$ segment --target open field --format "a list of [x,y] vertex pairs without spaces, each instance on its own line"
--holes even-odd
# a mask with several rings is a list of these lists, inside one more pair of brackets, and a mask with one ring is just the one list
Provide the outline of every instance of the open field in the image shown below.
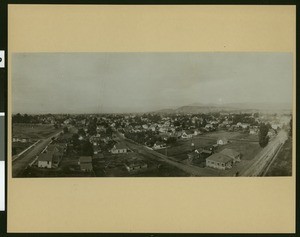
[[190,145],[193,143],[196,149],[202,148],[206,149],[213,145],[217,143],[217,139],[220,138],[225,137],[229,139],[234,139],[230,143],[224,146],[220,146],[218,150],[222,150],[226,147],[234,149],[239,152],[245,155],[243,159],[247,160],[251,159],[259,152],[260,148],[257,142],[259,137],[256,135],[250,135],[246,133],[238,132],[229,132],[221,130],[203,135],[199,135],[194,137],[190,139],[183,139],[179,140],[173,145],[167,148],[167,152],[165,148],[163,149],[155,150],[158,152],[165,155],[171,156],[175,158],[180,161],[181,161],[187,158],[187,154],[193,150],[193,147]]
[[24,142],[26,143],[18,142],[13,142],[12,145],[13,149],[12,150],[12,154],[13,156],[20,153],[21,152],[33,144],[33,142]]
[[28,124],[14,123],[12,127],[12,135],[13,137],[22,138],[28,138],[34,140],[42,139],[47,137],[54,133],[59,131],[59,129],[55,129],[53,125],[37,124]]
[[200,135],[200,137],[205,138],[214,138],[216,139],[225,137],[229,139],[237,140],[254,141],[258,141],[258,135],[248,134],[250,133],[244,132],[237,132],[239,131],[231,132],[223,130],[219,130],[214,132],[213,132],[202,135]]
[[292,142],[290,137],[283,146],[281,150],[274,161],[271,165],[267,173],[266,172],[266,176],[291,176],[292,174]]

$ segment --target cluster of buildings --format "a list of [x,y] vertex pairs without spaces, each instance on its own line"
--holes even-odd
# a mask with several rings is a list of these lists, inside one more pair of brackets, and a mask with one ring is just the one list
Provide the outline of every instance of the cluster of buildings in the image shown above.
[[219,152],[214,152],[218,146],[222,146],[228,144],[228,141],[229,142],[227,138],[219,138],[218,140],[217,138],[217,143],[213,145],[208,149],[196,149],[186,155],[188,156],[187,161],[189,164],[194,163],[199,163],[199,161],[207,167],[223,170],[232,168],[232,166],[241,160],[241,154],[235,150],[229,148],[225,148]]
[[58,167],[61,161],[66,148],[66,146],[62,144],[49,144],[39,156],[38,155],[37,166],[40,168],[49,168],[49,169]]
[[[108,152],[114,155],[127,153],[131,151],[123,144],[114,142],[113,133],[117,131],[121,135],[141,133],[145,135],[143,140],[137,140],[136,142],[149,146],[155,150],[162,149],[166,147],[169,138],[180,139],[190,139],[194,136],[196,136],[219,129],[230,131],[243,131],[256,136],[259,132],[259,122],[269,123],[271,127],[268,135],[271,137],[276,135],[277,131],[290,122],[290,116],[286,115],[259,115],[252,113],[244,114],[224,113],[202,114],[128,114],[79,115],[38,115],[37,119],[44,124],[51,124],[74,131],[68,133],[62,134],[61,139],[65,138],[64,142],[52,142],[39,156],[37,160],[37,166],[40,168],[54,168],[59,165],[66,149],[70,143],[72,134],[78,133],[78,141],[87,141],[91,143],[93,148],[93,156],[80,156],[78,159],[78,165],[81,171],[89,172],[93,170],[93,159],[104,159],[104,152]],[[219,169],[227,169],[231,167],[240,160],[241,154],[234,150],[226,148],[216,154],[211,150],[203,149],[199,151],[196,150],[188,154],[188,161],[196,160],[203,157],[206,166]],[[124,165],[129,172],[148,168],[146,163],[124,163]],[[13,142],[19,142],[24,143],[30,141],[30,137],[20,136],[13,136]],[[229,140],[225,137],[217,140],[215,146],[226,145]]]

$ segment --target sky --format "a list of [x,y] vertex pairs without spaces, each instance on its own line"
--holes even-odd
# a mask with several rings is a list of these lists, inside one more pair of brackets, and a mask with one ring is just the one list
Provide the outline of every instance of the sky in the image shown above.
[[201,53],[14,53],[12,59],[12,105],[13,113],[26,113],[30,114],[43,113],[107,113],[146,112],[169,108],[175,108],[186,105],[195,104],[214,104],[223,105],[229,103],[283,103],[292,104],[292,53]]

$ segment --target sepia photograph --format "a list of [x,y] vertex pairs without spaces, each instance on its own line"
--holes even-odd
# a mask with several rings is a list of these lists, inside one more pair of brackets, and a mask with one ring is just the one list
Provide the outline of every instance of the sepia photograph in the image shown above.
[[12,53],[12,176],[21,178],[46,177],[233,177],[292,176],[292,143],[293,58],[292,53],[252,52],[179,52],[174,53],[152,52],[77,53]]

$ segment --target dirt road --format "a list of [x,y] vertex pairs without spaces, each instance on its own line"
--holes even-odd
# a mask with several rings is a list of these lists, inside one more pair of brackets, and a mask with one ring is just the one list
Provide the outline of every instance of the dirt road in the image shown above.
[[59,135],[61,131],[59,132],[54,134],[45,139],[41,139],[40,142],[30,149],[26,154],[22,155],[17,159],[13,161],[12,162],[12,175],[13,177],[17,177],[21,175],[24,170],[29,164],[31,162],[35,159],[37,155],[39,155],[42,151],[51,141],[52,137],[55,137]]
[[262,176],[266,168],[272,161],[276,156],[284,143],[287,139],[288,138],[287,133],[283,130],[281,130],[273,140],[271,140],[267,146],[259,153],[257,155],[254,159],[255,160],[250,167],[248,167],[242,171],[241,172],[241,176]]

